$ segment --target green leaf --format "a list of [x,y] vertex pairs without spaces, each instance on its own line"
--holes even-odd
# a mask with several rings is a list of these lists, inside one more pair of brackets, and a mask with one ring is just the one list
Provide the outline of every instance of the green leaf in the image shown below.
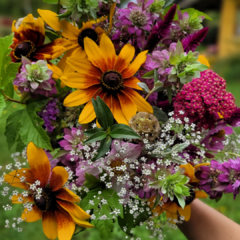
[[95,220],[91,222],[99,231],[102,236],[102,238],[108,238],[110,235],[113,229],[114,225],[113,220],[109,219],[105,220]]
[[100,141],[100,145],[98,149],[98,154],[91,160],[94,161],[100,158],[106,154],[106,153],[109,149],[111,145],[112,141],[111,137],[109,136],[106,137],[106,138]]
[[84,143],[86,144],[98,141],[105,139],[107,135],[106,132],[102,131],[98,131],[100,132],[97,132],[87,139]]
[[127,125],[123,124],[116,124],[111,127],[111,131],[115,130],[116,129],[127,129],[131,128]]
[[140,136],[136,133],[129,127],[128,128],[124,128],[118,127],[120,128],[115,128],[115,129],[111,131],[110,136],[115,139],[140,139]]
[[90,129],[83,132],[85,134],[83,135],[90,136],[91,136],[96,133],[105,130],[102,128],[92,128],[94,129]]
[[142,76],[142,78],[147,79],[153,79],[154,77],[154,70],[152,70],[148,72]]
[[5,99],[2,93],[0,91],[0,118],[2,116],[2,112],[3,112],[6,106],[6,104]]
[[93,103],[95,114],[96,112],[97,119],[99,123],[104,130],[107,130],[108,127],[113,125],[113,116],[110,109],[109,108],[102,99],[98,96],[97,96],[96,100],[94,99],[92,99],[92,103]]
[[85,173],[85,179],[86,179],[84,183],[84,186],[88,188],[89,189],[93,189],[99,187],[101,187],[105,184],[103,183],[99,180],[99,179],[92,175],[88,173]]
[[51,4],[58,4],[58,0],[43,0],[43,2]]
[[175,0],[166,0],[165,3],[164,7],[162,8],[166,8],[172,4]]
[[194,18],[196,18],[200,16],[204,16],[206,19],[211,20],[213,19],[211,18],[206,14],[197,10],[193,8],[189,8],[187,9],[182,10],[182,13],[187,12],[189,15],[189,19]]
[[16,152],[22,152],[26,146],[22,141],[21,137],[19,136],[17,140]]
[[13,98],[14,96],[14,89],[13,84],[14,83],[10,82],[6,85],[4,92],[8,97]]
[[[99,189],[95,189],[88,192],[86,196],[80,201],[80,207],[84,209],[86,212],[86,210],[90,210],[96,208],[98,208],[98,205],[101,201],[101,199],[95,197],[95,198],[93,197],[98,195],[98,191],[101,190],[100,187]],[[91,199],[93,202],[93,204],[90,204]]]
[[179,204],[182,208],[183,209],[184,209],[186,202],[185,204],[185,200],[183,196],[179,194],[175,194],[175,195],[178,200]]
[[140,86],[145,92],[149,93],[150,91],[150,90],[147,85],[147,84],[143,82],[139,82],[137,83],[139,87]]
[[166,113],[158,108],[159,107],[153,106],[153,115],[157,117],[158,120],[164,123],[168,121],[168,117]]
[[39,101],[37,101],[27,104],[26,108],[22,111],[21,117],[19,119],[19,123],[21,126],[19,130],[19,134],[21,135],[22,140],[26,146],[29,142],[33,142],[36,146],[46,150],[52,150],[52,145],[51,147],[50,139],[47,134],[42,127],[44,120],[39,117],[36,112],[37,111],[38,111],[48,103],[49,99],[45,100]]
[[174,145],[171,152],[182,152],[185,148],[189,146],[189,143],[185,143],[187,142],[179,144]]
[[154,83],[158,82],[159,81],[158,76],[158,74],[157,69],[154,69]]
[[158,190],[157,189],[155,204],[154,202],[154,207],[152,208],[155,208],[159,203],[161,197],[159,193],[158,194]]
[[55,159],[63,156],[68,154],[70,152],[65,150],[59,150],[61,151],[57,151],[56,154],[53,155],[52,159]]
[[1,48],[0,55],[0,88],[3,89],[11,82],[16,78],[16,74],[18,73],[18,70],[21,65],[21,63],[13,63],[11,62],[11,58],[9,55],[11,51],[11,49],[9,48],[13,41],[13,34],[10,35],[3,38],[0,38],[0,44]]
[[61,18],[67,18],[71,16],[72,15],[72,11],[68,10],[68,11],[62,14],[59,14],[58,17]]
[[23,110],[18,110],[16,111],[15,111],[11,114],[8,117],[6,123],[5,135],[7,139],[8,146],[9,150],[14,144],[16,140],[19,133],[19,131],[20,127],[21,127],[19,123],[19,119],[21,118]]
[[90,15],[93,19],[97,21],[97,14],[95,10],[96,9],[91,8],[90,11]]

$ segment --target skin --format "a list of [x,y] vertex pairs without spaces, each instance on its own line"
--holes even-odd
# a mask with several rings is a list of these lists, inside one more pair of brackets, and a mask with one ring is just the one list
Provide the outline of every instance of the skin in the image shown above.
[[195,199],[191,205],[191,217],[189,221],[178,225],[179,229],[181,230],[188,240],[240,240],[240,225],[234,222],[220,213],[197,199]]

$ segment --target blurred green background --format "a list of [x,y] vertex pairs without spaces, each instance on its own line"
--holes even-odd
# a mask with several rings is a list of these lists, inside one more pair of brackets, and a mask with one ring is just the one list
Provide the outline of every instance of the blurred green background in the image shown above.
[[[209,58],[211,64],[211,68],[215,71],[227,81],[227,90],[233,93],[236,99],[236,104],[240,107],[240,55],[235,55],[230,52],[227,56],[221,57],[219,46],[221,46],[219,43],[220,39],[218,38],[222,25],[220,24],[224,9],[221,8],[221,1],[210,0],[202,2],[195,0],[178,0],[177,2],[183,7],[196,7],[200,10],[208,13],[213,19],[213,21],[205,23],[210,29],[206,40],[199,50]],[[54,10],[55,6],[44,3],[40,0],[0,0],[0,36],[4,36],[11,33],[11,27],[12,21],[31,13],[36,17],[38,16],[37,12],[37,8],[48,9]],[[43,240],[47,239],[43,233],[40,221],[33,223],[21,223],[20,226],[24,231],[19,233],[11,228],[5,228],[5,220],[7,219],[12,223],[13,218],[20,217],[22,211],[21,206],[17,205],[13,206],[13,210],[9,211],[3,211],[2,206],[8,203],[8,199],[1,196],[0,199],[1,206],[0,220],[0,238],[4,240],[22,240],[24,239]],[[208,199],[204,201],[208,204],[236,222],[240,223],[240,202],[239,195],[234,202],[232,195],[225,195],[218,203]],[[11,161],[10,155],[12,151],[8,150],[4,133],[6,119],[9,114],[20,107],[16,104],[10,104],[0,119],[0,165],[3,167]],[[83,232],[73,238],[78,239],[99,240],[103,238],[96,229],[91,229]],[[186,239],[180,231],[166,228],[165,230],[166,240],[182,240]],[[149,233],[144,226],[136,229],[136,236],[144,240],[149,239]],[[125,235],[120,229],[116,227],[109,239],[113,240],[124,239]],[[236,44],[236,52],[240,49],[240,42]],[[236,25],[240,25],[239,18],[236,18]],[[240,131],[236,129],[239,133]]]

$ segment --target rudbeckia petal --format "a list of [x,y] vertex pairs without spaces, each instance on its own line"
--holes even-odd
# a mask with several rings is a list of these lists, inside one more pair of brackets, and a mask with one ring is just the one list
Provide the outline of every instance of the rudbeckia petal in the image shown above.
[[57,206],[57,208],[55,212],[56,220],[57,218],[58,236],[59,240],[71,240],[73,234],[75,229],[75,224],[71,216],[64,210]]
[[146,57],[147,57],[146,55],[148,51],[144,51],[140,53],[139,53],[132,63],[126,68],[123,70],[121,74],[122,74],[123,79],[124,79],[128,78],[132,76],[138,71],[142,64],[146,61]]
[[93,86],[86,90],[77,90],[68,95],[65,99],[63,104],[65,105],[63,106],[69,107],[78,106],[83,104],[87,102],[99,91],[100,87],[98,86]]
[[108,67],[105,61],[105,58],[103,53],[101,50],[93,40],[87,37],[85,37],[84,40],[84,45],[86,53],[88,57],[89,61],[91,61],[93,65],[99,68],[103,72],[107,71],[108,69]]
[[109,37],[106,36],[106,34],[103,34],[100,41],[100,48],[104,54],[105,60],[107,64],[109,70],[114,68],[116,60],[116,57],[115,48],[112,42]]
[[190,178],[190,182],[194,179],[195,175],[195,171],[193,166],[192,165],[188,163],[189,164],[181,165],[180,164],[180,168],[184,168],[185,170],[185,171],[184,175],[188,176]]
[[209,60],[208,62],[207,58],[202,55],[199,55],[199,58],[196,60],[198,61],[202,64],[206,65],[206,66],[210,67]]
[[53,64],[47,64],[48,68],[53,71],[53,73],[52,78],[57,79],[58,79],[62,76],[62,72],[60,68]]
[[120,106],[119,99],[117,97],[111,96],[112,100],[111,99],[112,104],[112,108],[111,110],[113,114],[114,117],[118,123],[120,123],[124,124],[129,125],[129,124],[123,113],[122,109],[121,108],[121,104]]
[[[13,195],[11,201],[12,199],[12,203],[15,204],[31,203],[34,202],[34,198],[32,196],[24,197],[23,198],[22,194],[16,194],[18,195]],[[18,200],[23,199],[20,201]]]
[[88,123],[92,121],[96,118],[96,114],[95,114],[93,105],[91,101],[89,101],[84,108],[81,113],[79,117],[79,122],[80,124],[84,124]]
[[129,121],[130,118],[135,115],[137,111],[137,107],[133,100],[123,91],[119,91],[117,95],[121,106],[121,108],[127,121]]
[[125,86],[139,90],[143,90],[142,89],[140,86],[139,87],[137,83],[142,82],[135,77],[131,77],[129,78],[124,80],[124,81],[123,85]]
[[71,24],[66,20],[62,20],[61,23],[62,35],[66,38],[70,40],[72,40],[77,43],[78,42],[78,38],[80,31],[79,29]]
[[24,221],[29,222],[33,222],[37,221],[42,218],[42,211],[38,209],[36,205],[33,205],[32,207],[32,211],[28,211],[28,210],[26,207],[24,210],[21,217]]
[[205,192],[201,191],[195,191],[195,198],[207,198],[208,196]]
[[97,68],[89,61],[86,59],[81,58],[72,56],[67,59],[67,63],[76,71],[79,73],[88,75],[92,75],[98,77],[100,79],[102,72]]
[[59,20],[58,15],[54,12],[47,10],[37,9],[39,10],[37,10],[39,14],[42,18],[54,31],[58,31],[59,33],[61,30],[61,24]]
[[184,209],[183,210],[180,206],[178,209],[178,213],[182,216],[184,216],[184,220],[187,221],[189,221],[191,214],[191,206],[190,205],[186,205]]
[[[21,188],[27,190],[28,190],[29,187],[27,183],[34,183],[36,179],[34,177],[31,170],[26,168],[22,168],[22,169],[15,170],[9,173],[4,175],[4,181],[8,183],[12,186]],[[25,180],[22,182],[21,183],[21,178],[22,176]]]
[[61,78],[61,81],[68,86],[72,88],[74,88],[85,89],[90,87],[94,85],[98,85],[101,83],[99,78],[98,78],[94,76],[87,76],[83,74],[73,72],[71,73],[64,74]]
[[46,154],[43,149],[39,148],[36,146],[31,142],[28,144],[27,151],[27,156],[31,171],[35,179],[40,181],[40,187],[42,188],[47,186],[49,178],[51,169],[51,168],[49,160]]
[[151,105],[139,94],[133,90],[129,88],[124,88],[124,90],[135,103],[137,106],[138,113],[139,112],[146,112],[153,113],[153,109]]
[[71,214],[70,214],[74,222],[78,225],[85,228],[93,228],[94,226],[90,223],[86,221],[79,219],[78,218]]
[[74,48],[72,53],[71,56],[74,57],[82,58],[87,60],[87,56],[86,53],[78,43],[72,48]]
[[58,228],[57,223],[56,217],[54,211],[49,210],[49,211],[43,213],[42,219],[42,223],[44,234],[50,239],[56,239],[58,235],[57,226]]
[[79,196],[78,196],[68,189],[66,188],[61,188],[55,192],[55,195],[57,199],[59,199],[71,202],[79,202],[80,200]]
[[85,220],[90,218],[90,215],[88,214],[82,209],[77,205],[73,203],[65,201],[59,200],[57,200],[57,202],[63,209],[69,213],[73,214],[73,215],[82,220]]
[[134,56],[135,52],[135,48],[131,45],[129,44],[125,44],[117,58],[117,60],[115,66],[115,70],[116,70],[121,73],[124,69],[128,67],[128,66],[132,60]]
[[50,180],[49,187],[52,191],[57,191],[59,189],[67,182],[69,175],[65,168],[60,166],[55,166],[52,171]]

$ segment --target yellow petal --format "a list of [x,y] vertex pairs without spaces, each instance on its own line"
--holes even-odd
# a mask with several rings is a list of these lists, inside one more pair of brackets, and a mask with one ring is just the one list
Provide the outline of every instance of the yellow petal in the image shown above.
[[112,42],[109,37],[106,36],[106,34],[103,34],[101,39],[100,42],[100,48],[101,50],[104,54],[105,60],[107,64],[108,68],[108,70],[114,69],[115,64],[116,60],[116,57],[115,48]]
[[135,52],[135,48],[131,45],[129,44],[125,44],[117,58],[117,60],[115,66],[115,70],[116,70],[121,73],[124,69],[126,69],[132,60],[134,56]]
[[40,187],[42,188],[47,186],[49,178],[51,169],[51,168],[49,160],[46,154],[43,149],[39,148],[36,146],[31,142],[28,144],[27,151],[27,156],[30,167],[30,168],[35,179],[40,181]]
[[56,239],[58,235],[57,226],[57,222],[54,211],[51,210],[51,211],[44,212],[42,218],[42,223],[44,234],[50,239]]
[[88,57],[89,61],[91,61],[93,65],[99,68],[103,72],[107,71],[108,69],[107,63],[106,63],[105,59],[104,54],[101,50],[93,40],[87,37],[85,37],[84,40],[84,45],[86,53]]
[[191,216],[191,206],[190,205],[186,205],[184,209],[183,209],[179,207],[178,209],[178,213],[182,216],[184,216],[184,220],[186,221],[190,221],[189,220]]
[[56,191],[62,187],[67,181],[69,176],[68,173],[65,168],[60,166],[55,166],[52,171],[50,180],[49,187],[52,191]]
[[48,68],[53,71],[53,75],[51,76],[55,79],[59,79],[62,75],[62,72],[60,68],[53,64],[47,64]]
[[139,112],[146,112],[153,113],[153,109],[151,105],[139,94],[133,90],[129,88],[124,88],[124,90],[131,98],[135,103],[137,106],[138,113]]
[[79,123],[82,124],[86,124],[92,121],[96,118],[96,114],[95,113],[94,108],[91,101],[89,101],[84,108],[81,113],[79,119]]
[[72,214],[70,213],[71,216],[74,222],[78,225],[85,228],[93,228],[94,226],[90,223],[84,220],[79,219]]
[[62,35],[66,38],[70,40],[75,42],[76,43],[78,42],[78,38],[80,31],[77,27],[74,26],[66,20],[62,20],[61,23]]
[[56,220],[57,218],[58,236],[59,240],[71,240],[72,237],[75,229],[75,224],[71,216],[64,210],[57,206],[57,208],[55,212]]
[[32,207],[32,211],[28,211],[28,210],[26,207],[24,210],[21,217],[24,221],[29,222],[33,222],[37,221],[42,218],[42,211],[38,209],[36,205],[33,205]]
[[112,27],[113,21],[113,17],[116,5],[116,3],[112,3],[111,5],[109,17],[109,24],[108,35],[110,32]]
[[65,201],[59,200],[57,200],[57,202],[63,209],[69,213],[73,214],[73,215],[79,219],[84,220],[89,219],[90,217],[90,215],[88,214],[82,209],[77,205],[73,203]]
[[[20,194],[14,195],[12,196],[12,200],[11,198],[13,204],[17,204],[30,203],[34,202],[34,198],[32,196],[24,197],[23,196],[23,195],[19,193]],[[18,200],[23,199],[20,201]]]
[[147,56],[146,55],[148,51],[144,51],[140,53],[139,53],[132,63],[126,68],[122,71],[122,75],[123,79],[124,79],[128,78],[132,76],[138,71],[141,66],[146,60]]
[[199,55],[199,57],[197,61],[198,61],[202,64],[206,65],[206,66],[210,67],[209,60],[208,62],[207,58],[202,55]]
[[77,90],[69,94],[65,99],[63,104],[65,105],[63,106],[69,107],[78,106],[83,104],[91,100],[91,99],[99,90],[100,89],[99,86],[94,86],[86,90]]
[[201,191],[195,191],[195,198],[207,198],[208,196],[205,192]]
[[[129,121],[131,117],[135,115],[137,111],[137,107],[133,100],[123,91],[119,91],[117,95],[121,106],[121,108],[125,117],[127,120],[128,121]],[[131,111],[128,110],[131,109]]]
[[127,87],[133,88],[138,90],[142,90],[142,88],[138,86],[137,82],[138,83],[142,81],[140,81],[135,77],[131,77],[129,78],[124,80],[123,85]]
[[39,10],[37,10],[39,14],[42,18],[54,31],[58,31],[59,33],[61,30],[61,24],[59,20],[58,15],[54,12],[47,10],[37,9]]
[[73,192],[66,188],[61,188],[55,192],[55,195],[57,199],[59,199],[71,202],[78,202],[80,201],[80,197],[73,193]]
[[199,164],[195,166],[194,165],[195,170],[196,170],[202,166],[209,166],[211,164],[209,163],[203,163]]
[[192,165],[188,163],[189,164],[181,165],[180,164],[180,168],[184,168],[185,170],[185,171],[184,175],[188,176],[190,178],[190,182],[194,179],[195,175],[195,171],[193,166]]

